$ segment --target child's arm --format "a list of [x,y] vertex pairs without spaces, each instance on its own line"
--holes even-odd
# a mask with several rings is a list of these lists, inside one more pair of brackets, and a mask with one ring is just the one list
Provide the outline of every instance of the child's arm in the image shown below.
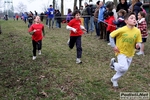
[[45,36],[45,32],[44,27],[42,28],[43,36]]
[[118,48],[115,43],[115,41],[113,37],[109,36],[111,47],[113,48],[114,52],[120,53],[118,52],[120,52]]
[[66,29],[67,29],[76,33],[76,29],[72,27],[71,28],[68,24],[66,27]]
[[33,33],[37,31],[34,29],[33,31],[29,31],[29,34],[31,35],[35,34]]
[[80,28],[85,31],[87,31],[84,26],[80,25]]

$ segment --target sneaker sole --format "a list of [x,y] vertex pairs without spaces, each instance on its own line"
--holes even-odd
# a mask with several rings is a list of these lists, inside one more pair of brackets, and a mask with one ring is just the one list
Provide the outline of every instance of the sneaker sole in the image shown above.
[[[118,85],[116,86],[113,85],[113,86],[114,88],[118,88]],[[111,83],[113,84],[113,81],[111,77]]]
[[114,66],[112,64],[113,60],[115,63],[115,58],[112,58],[109,65],[112,70],[114,70]]
[[81,64],[83,62],[76,62],[76,64]]

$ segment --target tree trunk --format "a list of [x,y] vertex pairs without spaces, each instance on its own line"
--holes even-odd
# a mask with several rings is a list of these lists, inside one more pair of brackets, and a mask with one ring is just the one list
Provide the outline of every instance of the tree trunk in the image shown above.
[[61,0],[61,14],[64,15],[64,8],[63,3],[64,5],[64,0]]
[[53,7],[55,10],[55,3],[56,5],[55,1],[56,0],[53,0]]
[[74,8],[73,8],[75,11],[77,4],[77,0],[74,0]]
[[79,0],[79,8],[80,8],[82,4],[82,0]]

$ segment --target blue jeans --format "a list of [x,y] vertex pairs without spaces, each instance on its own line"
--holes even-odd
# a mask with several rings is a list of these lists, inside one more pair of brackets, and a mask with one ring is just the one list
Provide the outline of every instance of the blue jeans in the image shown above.
[[90,27],[89,31],[93,32],[94,30],[94,16],[91,16],[90,19]]
[[96,34],[98,36],[100,36],[100,30],[99,23],[98,22],[94,22],[95,26]]
[[52,29],[54,25],[54,18],[48,18],[48,23],[49,29],[51,26],[51,22],[52,24]]
[[89,30],[89,22],[90,18],[89,17],[85,17],[84,19],[84,23],[85,29],[87,30],[87,34]]

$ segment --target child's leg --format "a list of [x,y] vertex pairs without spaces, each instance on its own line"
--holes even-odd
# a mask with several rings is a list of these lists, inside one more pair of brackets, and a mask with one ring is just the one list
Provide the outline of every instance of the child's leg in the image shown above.
[[33,40],[32,39],[33,51],[33,56],[36,56],[36,48],[37,42]]
[[38,46],[38,50],[41,50],[42,48],[42,40],[41,40],[37,42]]
[[69,46],[71,50],[73,48],[76,41],[77,37],[74,36],[70,36],[70,39]]
[[82,54],[81,39],[81,36],[78,36],[76,40],[76,46],[77,54],[77,58],[81,58]]
[[118,63],[115,62],[114,64],[114,68],[116,72],[116,74],[111,78],[115,81],[119,81],[117,80],[126,73],[132,61],[132,56],[131,58],[127,58],[125,55],[121,54],[117,56],[118,60]]

